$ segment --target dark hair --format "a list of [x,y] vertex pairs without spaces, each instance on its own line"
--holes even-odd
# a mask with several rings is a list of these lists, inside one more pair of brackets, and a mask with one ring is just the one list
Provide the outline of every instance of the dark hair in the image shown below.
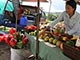
[[74,10],[75,12],[76,8],[76,4],[77,5],[75,1],[74,0],[70,0],[66,2],[66,5],[70,5]]

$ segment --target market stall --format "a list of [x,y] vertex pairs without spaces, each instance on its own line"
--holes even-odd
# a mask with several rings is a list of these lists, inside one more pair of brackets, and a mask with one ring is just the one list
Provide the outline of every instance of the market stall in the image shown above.
[[[49,46],[44,43],[44,41],[40,41],[39,44],[39,54],[40,60],[73,60],[63,54],[62,50],[58,47],[52,46],[54,47]],[[29,41],[29,45],[28,45],[30,50],[33,54],[35,57],[36,53],[35,55],[36,49],[36,40],[34,36],[30,36],[30,35],[26,33],[26,34],[28,37]]]
[[[38,1],[38,10],[37,11],[38,16],[37,16],[37,29],[36,29],[36,33],[33,32],[32,35],[35,35],[35,36],[31,36],[31,35],[29,35],[28,33],[26,33],[27,38],[28,37],[29,40],[28,47],[29,49],[35,57],[36,60],[38,60],[39,57],[39,60],[72,60],[72,59],[70,59],[70,58],[63,54],[64,51],[63,51],[59,48],[61,43],[63,42],[59,40],[57,40],[58,43],[56,43],[53,45],[53,44],[49,44],[49,41],[50,43],[53,43],[54,40],[52,40],[53,38],[52,39],[49,39],[48,35],[47,37],[44,37],[44,39],[39,39],[41,37],[38,35],[39,34],[39,30],[41,29],[39,27],[41,27],[41,26],[39,26],[40,15],[39,15],[39,1]],[[64,31],[61,30],[53,30],[54,32],[51,31],[51,32],[49,31],[50,34],[52,32],[53,33],[53,35],[56,35],[57,37],[61,37],[62,36],[62,37],[65,42],[64,43],[69,39],[70,41],[68,41],[68,44],[70,44],[71,46],[75,48],[74,43],[73,42],[71,42],[71,39],[65,36],[64,36],[64,39],[63,36],[62,36]],[[62,35],[58,34],[58,32],[60,31],[60,33],[62,33]],[[57,27],[61,29],[62,27],[54,26]],[[17,23],[16,23],[16,29],[17,29]],[[31,29],[35,29],[32,26]],[[55,39],[58,39],[54,37]],[[46,34],[49,35],[49,34]],[[55,33],[55,32],[57,32]],[[17,14],[17,13],[16,13]],[[17,16],[16,16],[17,17]],[[17,21],[16,21],[17,22]],[[59,25],[60,26],[60,25]],[[28,27],[27,27],[28,28]],[[56,29],[56,28],[55,28]],[[36,35],[35,34],[36,34]],[[42,35],[43,36],[43,35]],[[70,36],[70,35],[69,35]],[[45,39],[46,38],[46,39]],[[77,48],[78,49],[78,48]],[[80,57],[80,56],[79,57]]]
[[[80,58],[79,53],[80,55],[79,51],[80,51],[78,47],[75,46],[75,42],[76,42],[78,37],[76,36],[69,35],[64,33],[65,32],[64,27],[64,22],[59,22],[59,23],[55,25],[55,27],[52,32],[48,30],[44,31],[45,27],[41,27],[43,28],[39,29],[39,33],[42,32],[42,34],[38,35],[39,41],[39,55],[38,56],[43,60],[47,60],[51,59],[50,60],[56,59],[57,60],[61,60],[59,59],[63,60],[67,59],[68,60],[73,60],[71,59],[76,60],[78,60]],[[36,29],[38,27],[36,27],[32,25],[31,26],[27,26],[25,30],[26,30],[27,33],[25,34],[28,36],[29,42],[28,46],[30,50],[33,54],[35,57],[36,53],[35,55],[36,49],[36,43],[35,45],[36,41],[36,32],[37,34]],[[43,25],[45,26],[44,22]]]

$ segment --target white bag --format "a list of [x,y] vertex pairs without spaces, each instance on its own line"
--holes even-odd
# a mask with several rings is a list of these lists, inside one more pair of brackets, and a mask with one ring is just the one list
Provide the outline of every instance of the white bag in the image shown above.
[[80,45],[80,39],[79,36],[76,42],[76,46],[79,47]]
[[23,53],[25,53],[23,49],[15,49],[11,48],[11,60],[25,60],[25,55],[24,57],[25,54]]

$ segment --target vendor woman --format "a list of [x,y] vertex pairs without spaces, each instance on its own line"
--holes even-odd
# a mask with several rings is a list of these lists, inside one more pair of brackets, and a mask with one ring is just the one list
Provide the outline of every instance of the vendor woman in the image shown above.
[[[77,3],[73,0],[68,0],[70,1],[66,1],[65,9],[66,9],[58,18],[51,23],[50,23],[49,27],[52,27],[57,23],[63,20],[64,20],[65,28],[67,34],[72,35],[76,35],[80,37],[80,14],[77,12],[76,11]],[[78,46],[80,46],[80,41],[79,44],[75,44]]]

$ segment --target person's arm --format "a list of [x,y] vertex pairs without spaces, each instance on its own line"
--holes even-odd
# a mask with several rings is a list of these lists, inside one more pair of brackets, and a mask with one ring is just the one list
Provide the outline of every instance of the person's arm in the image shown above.
[[79,29],[80,27],[80,22],[77,22],[71,30],[67,32],[69,35],[75,34]]
[[56,18],[58,19],[56,19],[49,24],[49,25],[52,29],[54,25],[59,22],[63,20],[64,12],[58,17]]
[[53,26],[60,21],[63,20],[63,19],[64,11],[60,16],[47,26],[46,27],[43,31],[38,34],[40,35],[47,30],[52,30]]

